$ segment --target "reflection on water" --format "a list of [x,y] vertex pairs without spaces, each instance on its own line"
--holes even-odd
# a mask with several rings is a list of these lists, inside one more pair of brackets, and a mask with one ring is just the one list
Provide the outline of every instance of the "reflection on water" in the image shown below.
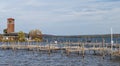
[[85,57],[83,60],[82,56],[78,56],[77,54],[73,55],[75,54],[69,56],[65,56],[67,55],[60,52],[53,53],[50,55],[47,54],[49,53],[43,52],[30,51],[22,50],[18,50],[14,51],[10,50],[0,50],[0,66],[120,66],[120,62],[119,58],[118,60],[110,60],[107,58],[103,59],[105,60],[101,59],[101,56],[89,55],[85,55]]

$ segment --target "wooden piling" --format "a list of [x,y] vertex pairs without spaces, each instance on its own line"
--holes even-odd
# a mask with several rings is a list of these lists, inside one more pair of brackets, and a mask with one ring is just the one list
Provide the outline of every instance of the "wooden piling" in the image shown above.
[[105,49],[104,51],[104,46],[105,40],[103,38],[102,44],[103,52],[102,50],[103,58],[104,60],[105,52],[104,54]]
[[80,42],[78,42],[78,46],[79,52],[78,50],[78,55],[80,55]]
[[82,54],[83,58],[84,58],[84,52],[85,54],[84,45],[86,43],[83,43],[82,46],[82,52],[83,56]]
[[12,48],[13,52],[15,49],[15,45],[12,41],[10,44]]
[[[94,55],[96,55],[96,51],[95,53],[96,50],[93,50],[94,51]],[[95,49],[95,45],[94,43],[93,48]]]
[[69,49],[71,49],[70,45],[70,41],[69,39],[67,51],[67,56],[69,56],[70,52],[69,53]]
[[37,40],[37,45],[36,50],[39,51],[39,42]]
[[119,55],[120,53],[120,43],[119,45]]
[[49,44],[48,53],[50,56],[51,52],[51,51],[50,47],[51,43],[47,43]]

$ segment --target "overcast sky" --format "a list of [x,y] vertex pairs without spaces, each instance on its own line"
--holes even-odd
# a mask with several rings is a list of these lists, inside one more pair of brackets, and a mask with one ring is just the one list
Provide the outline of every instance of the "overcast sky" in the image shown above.
[[112,26],[114,34],[115,33],[120,33],[120,0],[0,0],[0,28],[1,34],[4,27],[5,29],[7,25],[7,18],[11,17],[15,19],[15,30],[16,32],[23,31],[28,33],[30,30],[35,29],[39,29],[45,34],[64,35],[77,35],[96,34],[105,34],[110,33],[110,29]]

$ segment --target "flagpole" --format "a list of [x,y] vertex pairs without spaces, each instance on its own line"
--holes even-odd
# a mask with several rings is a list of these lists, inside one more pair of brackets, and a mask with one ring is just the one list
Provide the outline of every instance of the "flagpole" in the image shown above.
[[112,27],[111,30],[111,51],[113,48],[113,36]]

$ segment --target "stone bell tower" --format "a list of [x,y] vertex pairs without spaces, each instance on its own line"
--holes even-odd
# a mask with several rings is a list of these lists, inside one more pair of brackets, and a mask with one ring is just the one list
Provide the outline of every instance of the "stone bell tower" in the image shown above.
[[14,23],[15,19],[11,18],[8,18],[7,21],[7,33],[11,33],[14,32]]

